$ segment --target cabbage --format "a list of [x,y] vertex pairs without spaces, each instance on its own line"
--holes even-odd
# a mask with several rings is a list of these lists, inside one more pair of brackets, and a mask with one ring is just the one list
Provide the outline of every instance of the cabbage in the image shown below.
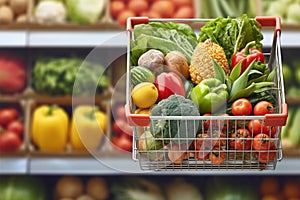
[[65,0],[65,2],[67,9],[68,17],[71,22],[81,24],[94,24],[98,21],[102,14],[105,8],[105,0]]

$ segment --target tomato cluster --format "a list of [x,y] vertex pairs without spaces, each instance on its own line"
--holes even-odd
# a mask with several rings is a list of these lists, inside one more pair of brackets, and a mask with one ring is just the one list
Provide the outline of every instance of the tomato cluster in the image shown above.
[[23,142],[24,126],[23,122],[20,120],[21,114],[19,110],[14,107],[8,107],[6,108],[1,108],[0,111],[0,152],[7,153],[11,153],[16,151],[19,149]]
[[125,113],[125,109],[124,105],[120,104],[122,105],[117,105],[115,106],[113,116],[114,114],[114,121],[112,125],[112,127],[114,135],[112,139],[112,144],[114,144],[116,148],[126,151],[131,152],[132,150],[132,141],[133,127],[128,124]]
[[[277,148],[275,143],[277,134],[277,127],[265,125],[263,120],[256,119],[254,120],[227,120],[223,119],[213,120],[208,119],[201,122],[200,129],[193,143],[192,148],[195,152],[195,158],[198,160],[210,160],[212,164],[221,164],[226,160],[227,150],[232,150],[232,152],[239,153],[251,152],[251,157],[257,159],[259,162],[264,164],[274,160],[276,156],[276,152]],[[257,116],[260,115],[270,114],[274,113],[274,107],[270,102],[264,101],[260,101],[253,106],[248,99],[237,99],[232,105],[232,113],[237,116],[243,116],[252,114]],[[208,117],[213,115],[209,113],[202,115]],[[222,114],[225,116],[230,116],[227,114]]]

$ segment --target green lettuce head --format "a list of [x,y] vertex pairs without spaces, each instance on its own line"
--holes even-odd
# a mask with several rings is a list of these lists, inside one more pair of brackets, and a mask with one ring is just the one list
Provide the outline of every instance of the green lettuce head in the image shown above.
[[105,9],[105,0],[65,0],[65,2],[67,9],[68,17],[71,22],[81,24],[95,24],[99,19],[103,13]]

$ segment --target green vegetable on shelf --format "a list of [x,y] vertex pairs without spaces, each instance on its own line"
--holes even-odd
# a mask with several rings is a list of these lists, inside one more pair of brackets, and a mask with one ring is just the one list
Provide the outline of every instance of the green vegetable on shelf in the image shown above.
[[33,77],[32,84],[34,89],[39,93],[51,95],[72,95],[70,94],[79,95],[90,95],[102,93],[109,85],[110,83],[108,76],[105,74],[105,70],[103,66],[78,58],[46,58],[38,59],[35,63],[33,70]]
[[68,19],[72,22],[80,24],[93,24],[97,23],[101,16],[104,14],[106,1],[102,0],[65,0],[65,4],[67,9],[67,13]]
[[46,191],[45,187],[43,183],[39,178],[31,176],[20,176],[15,175],[11,176],[2,176],[0,179],[0,199],[3,200],[45,200],[47,199],[46,195]]

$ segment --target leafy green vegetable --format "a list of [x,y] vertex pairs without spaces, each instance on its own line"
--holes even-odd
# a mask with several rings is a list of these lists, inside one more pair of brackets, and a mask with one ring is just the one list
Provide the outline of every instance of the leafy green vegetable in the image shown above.
[[101,0],[65,0],[65,4],[67,9],[68,17],[71,22],[82,24],[95,24],[99,19],[103,13],[105,9],[105,1]]
[[104,72],[104,67],[100,65],[96,64],[77,58],[43,58],[37,60],[33,69],[33,82],[32,80],[33,87],[37,92],[52,95],[69,95],[73,94],[84,95],[92,95],[96,93],[100,93],[109,86],[110,82],[107,76]]
[[227,18],[219,17],[214,20],[207,22],[201,29],[199,35],[198,41],[203,42],[207,39],[211,38],[213,42],[218,44],[224,49],[226,56],[227,60],[231,63],[231,58],[234,53],[244,48],[247,43],[251,41],[256,41],[256,48],[261,50],[262,46],[262,42],[263,36],[258,25],[260,24],[256,20],[248,18],[247,14],[243,14],[243,15],[235,19],[228,17]]
[[165,54],[171,51],[180,51],[186,58],[189,63],[194,50],[197,44],[197,39],[196,35],[193,30],[189,25],[185,24],[177,24],[170,22],[166,23],[158,22],[151,22],[148,24],[141,24],[134,26],[134,37],[131,41],[131,61],[132,65],[137,65],[138,59],[141,55],[149,49],[156,49],[161,51]]

